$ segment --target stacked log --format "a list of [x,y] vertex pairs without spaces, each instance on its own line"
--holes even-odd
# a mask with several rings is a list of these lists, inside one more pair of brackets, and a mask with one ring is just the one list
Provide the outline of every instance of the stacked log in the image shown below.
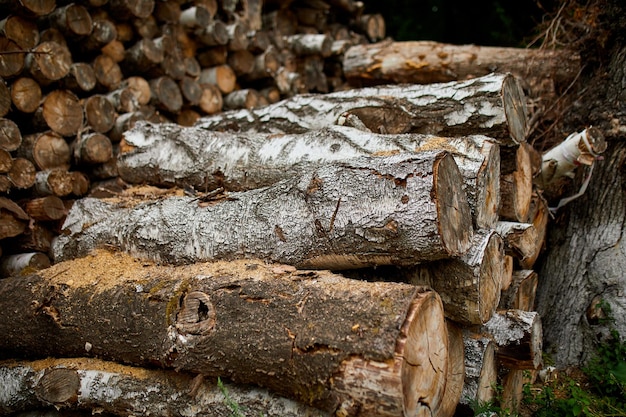
[[[282,415],[396,416],[419,415],[449,416],[471,402],[493,400],[493,384],[502,383],[506,405],[513,410],[520,399],[522,372],[541,367],[541,322],[533,307],[538,277],[532,269],[543,245],[549,210],[537,186],[542,160],[527,141],[530,119],[523,87],[542,92],[539,73],[560,84],[576,75],[577,57],[545,54],[529,51],[523,73],[519,61],[500,59],[513,51],[421,44],[431,52],[412,53],[417,45],[382,42],[385,27],[379,16],[364,14],[360,2],[206,1],[196,3],[112,0],[96,5],[47,5],[24,0],[5,23],[0,53],[0,186],[11,198],[0,197],[0,221],[4,250],[1,273],[11,277],[0,281],[3,342],[0,372],[20,394],[20,402],[0,404],[6,413],[44,405],[74,409],[95,408],[122,414],[149,412],[124,394],[113,398],[79,388],[101,374],[128,390],[157,385],[163,394],[150,399],[156,415],[170,415],[177,406],[167,392],[184,389],[198,406],[223,407],[229,398],[213,384],[217,377],[227,378],[232,395],[254,415],[273,407]],[[46,362],[9,361],[25,355],[58,357]],[[373,86],[388,81],[432,84]],[[6,31],[19,24],[25,39]],[[387,57],[390,44],[402,57]],[[372,60],[360,68],[355,56]],[[42,346],[42,332],[51,338]]]
[[[23,208],[29,199],[50,196],[61,198],[69,208],[72,201],[87,194],[90,183],[117,178],[116,160],[122,134],[140,120],[192,125],[201,117],[228,109],[257,107],[300,93],[333,91],[347,86],[341,70],[342,56],[348,46],[383,39],[384,29],[380,16],[365,15],[363,4],[355,1],[303,4],[289,2],[233,1],[167,2],[116,0],[57,4],[53,1],[4,1],[0,19],[0,191]],[[64,217],[55,219],[30,219],[22,235],[1,241],[7,255],[33,251],[22,243],[36,231],[47,229],[46,234],[57,234]],[[364,24],[369,19],[378,25]]]

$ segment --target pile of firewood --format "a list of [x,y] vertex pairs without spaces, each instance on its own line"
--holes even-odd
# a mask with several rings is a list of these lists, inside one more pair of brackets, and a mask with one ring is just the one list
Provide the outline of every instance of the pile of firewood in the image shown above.
[[[385,36],[381,17],[364,15],[360,2],[342,1],[181,3],[120,0],[58,7],[22,0],[20,8],[42,18],[7,17],[4,23],[0,69],[7,80],[0,143],[6,152],[6,196],[0,199],[5,279],[0,280],[0,329],[3,333],[1,376],[12,390],[0,407],[3,413],[49,406],[100,410],[116,414],[223,415],[237,403],[247,415],[449,416],[475,402],[493,400],[495,383],[503,384],[503,403],[512,409],[520,402],[524,371],[541,367],[541,322],[533,307],[538,275],[532,270],[544,243],[549,211],[537,185],[546,186],[571,171],[569,156],[588,164],[603,150],[603,139],[587,133],[572,138],[573,147],[544,161],[527,141],[533,113],[542,102],[527,96],[545,98],[577,75],[578,58],[567,53],[387,41],[366,45]],[[8,34],[10,18],[38,40],[24,46]],[[117,36],[94,39],[100,23]],[[41,94],[29,107],[19,100],[34,92]],[[14,361],[22,357],[58,359]],[[93,84],[82,76],[93,71]],[[88,17],[92,31],[81,28]]]
[[[91,183],[117,177],[115,159],[122,134],[138,120],[171,121],[190,126],[200,117],[227,109],[261,106],[298,93],[328,91],[345,88],[346,83],[341,71],[341,59],[348,46],[384,38],[384,23],[379,15],[364,15],[362,3],[353,1],[303,2],[293,4],[289,1],[264,2],[257,0],[228,1],[206,0],[194,2],[139,0],[94,1],[56,5],[54,0],[34,1],[4,1],[0,19],[0,191],[8,196],[1,201],[0,237],[5,254],[29,252],[29,262],[35,266],[45,266],[51,238],[57,233],[70,201],[88,193]],[[11,258],[3,263],[2,275],[15,273],[19,268]]]

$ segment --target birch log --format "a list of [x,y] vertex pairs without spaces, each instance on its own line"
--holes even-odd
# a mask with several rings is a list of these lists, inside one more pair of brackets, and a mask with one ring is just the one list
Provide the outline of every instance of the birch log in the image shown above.
[[340,118],[352,115],[360,119],[370,131],[385,133],[419,133],[446,136],[462,136],[472,134],[480,134],[496,138],[501,145],[510,146],[526,141],[528,117],[524,95],[517,78],[506,74],[492,74],[467,81],[424,85],[393,85],[349,90],[320,95],[302,94],[259,109],[229,111],[200,119],[196,126],[212,130],[251,131],[274,133],[297,133],[337,124]]
[[231,415],[230,400],[238,404],[242,413],[240,417],[278,416],[291,417],[330,417],[328,413],[271,393],[263,388],[241,386],[226,382],[219,388],[216,378],[203,378],[199,375],[172,371],[132,367],[91,358],[49,359],[30,361],[5,361],[0,364],[0,376],[4,382],[0,390],[0,411],[3,415],[49,407],[65,411],[97,410],[114,415],[146,415],[162,417],[211,417],[219,415]]
[[496,345],[492,339],[472,332],[468,329],[464,329],[463,334],[465,361],[465,374],[464,385],[460,401],[462,408],[468,408],[474,401],[483,402],[488,402],[493,400],[495,396],[495,385],[497,382],[497,367],[495,355]]
[[581,57],[573,51],[565,50],[531,49],[469,45],[454,45],[428,41],[418,41],[400,42],[384,41],[379,43],[355,45],[349,48],[343,58],[343,67],[345,75],[350,83],[357,86],[364,85],[395,83],[431,83],[461,80],[483,76],[495,71],[502,73],[510,72],[529,84],[532,90],[539,89],[546,79],[551,79],[555,84],[567,85],[579,74]]
[[471,216],[458,168],[451,155],[440,151],[375,158],[361,158],[342,163],[302,167],[300,175],[265,188],[214,196],[214,200],[202,201],[202,197],[174,197],[153,201],[106,201],[87,198],[76,202],[70,212],[63,227],[66,232],[56,240],[53,250],[56,261],[84,255],[96,247],[109,246],[117,247],[140,257],[176,264],[219,259],[260,258],[306,268],[341,269],[390,264],[411,265],[418,262],[462,255],[469,248],[473,234]]
[[121,253],[99,251],[84,258],[57,264],[37,275],[0,280],[0,329],[5,336],[0,343],[2,356],[94,356],[127,364],[158,366],[215,377],[220,376],[242,384],[254,384],[322,409],[346,416],[378,416],[437,415],[444,391],[447,372],[447,335],[441,300],[433,290],[397,283],[369,283],[350,280],[326,271],[297,271],[293,267],[250,260],[219,262],[173,267],[152,264]]
[[500,191],[500,165],[499,146],[490,138],[478,135],[456,138],[447,138],[417,134],[391,135],[378,134],[343,126],[332,126],[299,134],[251,134],[220,132],[213,132],[197,128],[186,128],[171,124],[152,124],[141,122],[125,133],[122,151],[117,163],[120,177],[130,183],[145,183],[161,186],[193,187],[197,190],[209,191],[219,187],[232,191],[238,191],[266,186],[296,175],[301,171],[303,163],[319,163],[335,161],[346,161],[355,157],[385,155],[403,152],[417,152],[429,150],[446,150],[452,154],[463,176],[463,187],[467,194],[477,228],[492,228],[497,221]]
[[484,325],[484,330],[492,336],[497,345],[497,353],[498,362],[503,366],[511,370],[526,369],[537,370],[542,360],[542,326],[540,317],[538,313],[512,309],[499,311]]

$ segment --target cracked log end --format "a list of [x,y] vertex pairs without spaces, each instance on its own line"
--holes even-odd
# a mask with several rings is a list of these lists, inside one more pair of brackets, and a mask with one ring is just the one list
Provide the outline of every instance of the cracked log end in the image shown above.
[[502,93],[506,118],[509,124],[509,132],[513,141],[518,144],[526,142],[528,127],[528,111],[526,105],[525,96],[520,83],[516,77],[509,75],[504,81],[502,89]]
[[365,359],[359,355],[345,360],[338,375],[333,378],[337,392],[347,390],[349,400],[344,401],[335,415],[354,415],[352,408],[358,405],[358,415],[399,416],[423,416],[439,415],[439,410],[442,406],[448,369],[448,339],[441,300],[435,292],[428,290],[417,294],[410,307],[398,338],[394,358],[383,362]]
[[471,212],[467,197],[462,186],[462,177],[457,165],[452,156],[444,153],[434,164],[434,179],[433,192],[438,203],[437,209],[439,221],[439,230],[442,241],[448,252],[453,256],[461,255],[467,251],[471,245],[473,232]]

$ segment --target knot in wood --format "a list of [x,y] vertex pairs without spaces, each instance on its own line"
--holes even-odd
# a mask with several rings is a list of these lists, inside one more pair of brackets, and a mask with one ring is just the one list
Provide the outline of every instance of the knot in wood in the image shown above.
[[207,335],[214,329],[216,314],[215,309],[208,296],[204,292],[194,291],[185,296],[181,304],[181,308],[177,316],[176,325],[177,332],[191,335]]

